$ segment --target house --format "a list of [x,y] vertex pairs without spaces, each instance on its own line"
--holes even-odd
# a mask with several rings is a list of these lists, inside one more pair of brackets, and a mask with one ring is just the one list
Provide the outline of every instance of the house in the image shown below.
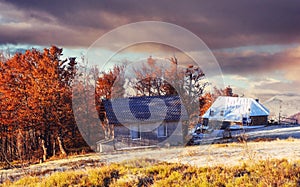
[[205,125],[209,124],[209,121],[220,122],[228,124],[232,124],[234,123],[238,124],[251,125],[264,125],[268,123],[269,110],[265,107],[257,100],[251,98],[237,97],[233,97],[221,96],[217,98],[217,99],[202,117]]
[[[113,125],[114,133],[113,141],[109,141],[106,145],[103,140],[97,143],[98,151],[112,150],[112,145],[114,150],[131,149],[136,148],[171,145],[183,145],[183,141],[182,124],[187,121],[187,114],[182,104],[179,96],[146,96],[142,97],[121,98],[108,100],[103,100],[107,119],[108,121],[108,125]],[[107,150],[107,144],[109,148]]]

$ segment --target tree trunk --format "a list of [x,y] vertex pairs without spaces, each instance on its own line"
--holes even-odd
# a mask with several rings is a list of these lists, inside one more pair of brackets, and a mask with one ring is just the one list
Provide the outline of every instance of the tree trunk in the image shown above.
[[22,160],[23,156],[23,145],[24,141],[22,131],[23,130],[19,129],[17,131],[17,140],[16,144],[17,144],[16,146],[19,159]]
[[41,143],[41,144],[43,151],[43,159],[42,157],[43,162],[46,161],[47,157],[47,149],[45,145],[45,142],[42,138]]
[[113,138],[114,134],[114,130],[113,125],[109,125],[108,121],[107,120],[106,118],[102,123],[103,131],[104,129],[105,138],[106,140],[111,139]]
[[108,125],[110,130],[110,133],[109,138],[112,139],[113,139],[114,135],[114,126],[112,125]]
[[57,155],[56,154],[56,141],[54,141],[53,144],[53,156]]
[[63,145],[63,143],[60,136],[57,137],[57,138],[60,151],[63,156],[66,156],[67,154]]

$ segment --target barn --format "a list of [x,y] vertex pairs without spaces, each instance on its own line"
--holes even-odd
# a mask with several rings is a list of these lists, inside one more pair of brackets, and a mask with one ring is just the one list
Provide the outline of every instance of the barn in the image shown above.
[[205,125],[209,124],[209,121],[217,121],[229,124],[236,123],[236,124],[253,125],[251,126],[260,125],[267,125],[268,121],[269,110],[256,100],[252,98],[237,97],[220,96],[216,100],[212,105],[206,112],[202,117]]
[[[182,104],[179,96],[145,96],[143,97],[138,97],[122,98],[107,100],[103,100],[107,120],[109,125],[112,125],[114,130],[114,136],[112,141],[109,141],[109,146],[113,146],[113,150],[119,150],[139,148],[162,146],[183,145],[183,140],[182,125],[187,122],[187,115]],[[98,143],[99,151],[104,152],[103,146],[106,146],[103,141]]]

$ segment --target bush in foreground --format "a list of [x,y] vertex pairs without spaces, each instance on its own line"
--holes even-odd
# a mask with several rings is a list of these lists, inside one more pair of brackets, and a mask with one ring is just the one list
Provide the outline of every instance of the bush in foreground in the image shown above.
[[123,162],[124,163],[107,165],[97,168],[91,168],[83,170],[60,172],[55,173],[47,177],[41,178],[33,176],[27,176],[13,183],[9,182],[2,184],[2,186],[88,186],[161,186],[176,186],[180,187],[185,186],[300,186],[300,162],[291,163],[284,159],[282,160],[269,160],[263,161],[253,164],[242,164],[241,166],[227,167],[218,166],[214,167],[197,167],[180,164],[163,163],[145,159],[144,160]]

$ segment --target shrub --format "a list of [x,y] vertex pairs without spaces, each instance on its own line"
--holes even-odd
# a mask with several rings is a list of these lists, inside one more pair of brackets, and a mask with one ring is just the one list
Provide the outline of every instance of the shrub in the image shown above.
[[28,176],[24,177],[14,183],[14,185],[19,186],[34,187],[34,184],[39,182],[40,179],[37,177]]
[[99,167],[82,170],[70,171],[55,173],[43,178],[33,177],[25,177],[13,183],[6,182],[3,186],[89,186],[122,186],[126,187],[133,186],[196,186],[217,186],[221,187],[226,186],[300,186],[300,161],[291,163],[285,159],[280,160],[266,160],[248,164],[244,163],[240,166],[228,167],[219,166],[211,167],[197,167],[180,164],[160,163],[150,160],[134,161],[124,162],[120,164],[111,164]]

